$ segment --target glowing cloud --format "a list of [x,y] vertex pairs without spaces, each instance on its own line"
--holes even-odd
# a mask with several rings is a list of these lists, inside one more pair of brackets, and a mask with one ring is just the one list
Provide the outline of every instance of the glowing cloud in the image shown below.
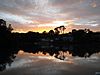
[[[82,25],[86,24],[91,21],[95,20],[96,22],[96,24],[92,25],[88,25],[88,28],[90,28],[94,30],[94,31],[96,30],[100,30],[97,26],[99,26],[100,24],[100,20],[99,22],[100,16],[100,9],[99,11],[100,7],[100,0],[0,0],[0,18],[4,19],[5,20],[13,25],[14,29],[16,29],[16,31],[20,30],[21,31],[26,31],[31,30],[35,28],[36,30],[36,27],[43,27],[47,26],[48,27],[52,27],[53,30],[53,27],[63,25],[68,26],[73,25],[73,28],[75,24],[81,25],[80,26],[80,28],[84,26]],[[74,20],[72,21],[68,21],[69,19]],[[93,28],[93,26],[96,26],[96,29]],[[87,27],[85,26],[83,27],[85,28]],[[22,29],[23,28],[25,29]]]

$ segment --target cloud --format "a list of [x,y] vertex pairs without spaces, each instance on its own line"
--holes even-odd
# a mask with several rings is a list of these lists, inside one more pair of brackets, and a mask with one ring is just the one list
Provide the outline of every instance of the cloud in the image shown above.
[[49,24],[55,21],[65,21],[70,19],[73,20],[76,18],[78,18],[76,22],[75,20],[75,23],[82,23],[83,26],[83,22],[86,23],[91,22],[89,21],[93,21],[95,20],[97,24],[99,24],[100,26],[100,12],[99,14],[100,10],[99,11],[100,7],[100,0],[0,0],[0,17],[18,26],[18,24],[20,25],[24,23],[24,25],[28,25],[28,26],[30,25],[37,26],[37,24],[42,25],[44,24],[45,25],[49,23]]
[[28,0],[2,0],[4,1],[0,0],[0,8],[1,10],[0,11],[8,12],[16,15],[20,15],[21,13],[21,15],[26,13],[32,10],[30,9],[33,8],[33,10],[36,5],[34,4],[36,3],[31,1],[33,0],[26,1]]
[[53,6],[58,6],[56,7],[60,6],[58,7],[64,7],[73,5],[78,3],[82,0],[50,0],[50,1]]
[[[48,0],[43,1],[41,0],[2,0],[4,1],[0,1],[0,13],[8,14],[22,17],[25,21],[26,20],[29,19],[30,21],[35,20],[41,23],[46,22],[46,23],[50,21],[55,19],[57,16],[56,17],[56,12],[58,12],[58,10],[54,8],[53,7],[48,5],[48,3],[49,5]],[[8,20],[8,16],[6,15],[5,16]],[[10,17],[10,20],[14,18],[13,16],[11,19]],[[1,15],[0,15],[1,17],[3,16]]]

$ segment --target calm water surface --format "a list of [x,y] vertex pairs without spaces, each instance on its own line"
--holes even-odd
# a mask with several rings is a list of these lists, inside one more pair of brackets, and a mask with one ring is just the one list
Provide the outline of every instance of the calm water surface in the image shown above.
[[53,56],[50,56],[48,53],[45,55],[40,52],[36,54],[24,52],[25,51],[20,50],[16,56],[17,56],[14,60],[14,62],[10,65],[12,66],[7,65],[7,66],[6,70],[5,70],[1,72],[0,71],[0,75],[95,75],[95,72],[100,72],[100,53],[94,54],[89,58],[85,58],[77,57],[79,56],[74,57],[68,52],[65,53],[66,58],[63,60],[58,59]]

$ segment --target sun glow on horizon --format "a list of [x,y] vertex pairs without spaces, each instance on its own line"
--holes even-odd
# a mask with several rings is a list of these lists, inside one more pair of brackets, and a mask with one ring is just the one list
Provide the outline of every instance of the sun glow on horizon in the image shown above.
[[53,22],[45,24],[40,24],[36,26],[39,27],[57,27],[62,25],[66,26],[69,25],[65,22],[67,21],[53,21]]
[[[24,28],[16,28],[15,30],[13,30],[13,32],[18,32],[18,33],[27,33],[27,32],[32,31],[32,32],[39,32],[39,33],[42,33],[43,31],[49,32],[50,30],[54,30],[54,28],[64,25],[66,28],[69,28],[70,25],[69,24],[71,24],[72,21],[70,21],[68,20],[67,22],[66,21],[54,21],[50,23],[47,23],[47,24],[39,24],[35,26],[34,25],[31,25],[31,26],[27,25],[28,27],[26,28],[25,26]],[[68,29],[65,30],[65,32],[68,32],[69,30]],[[68,22],[68,23],[67,22]],[[66,31],[67,30],[67,31]]]
[[[99,24],[96,23],[96,21],[88,21],[85,23],[81,21],[79,21],[79,19],[76,19],[76,18],[75,19],[69,19],[69,20],[56,20],[56,21],[53,21],[49,23],[43,23],[43,24],[39,23],[35,25],[34,20],[33,23],[31,25],[29,24],[29,25],[25,25],[25,27],[18,27],[18,28],[15,27],[15,29],[13,30],[13,32],[18,32],[18,33],[26,33],[30,31],[32,31],[32,32],[38,32],[41,33],[45,31],[48,33],[50,30],[54,30],[54,28],[59,27],[59,26],[62,26],[62,25],[65,26],[66,29],[65,30],[64,32],[67,33],[73,30],[72,29],[85,29],[85,28],[91,29],[89,28],[89,26],[96,27],[96,26],[99,26]],[[93,31],[96,31],[96,30],[92,29]],[[83,26],[83,25],[85,25]],[[84,27],[84,26],[86,26]],[[33,24],[33,25],[32,25]]]

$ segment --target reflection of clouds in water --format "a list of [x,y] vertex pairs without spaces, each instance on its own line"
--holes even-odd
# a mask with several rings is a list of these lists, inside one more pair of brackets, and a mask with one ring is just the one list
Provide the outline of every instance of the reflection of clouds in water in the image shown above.
[[20,54],[19,52],[15,60],[12,64],[12,66],[7,68],[7,70],[3,71],[5,72],[0,73],[0,75],[14,75],[12,74],[17,75],[94,75],[96,71],[100,71],[100,66],[99,68],[100,64],[99,64],[100,62],[100,53],[97,54],[93,54],[90,58],[86,58],[76,57],[69,56],[64,59],[66,60],[61,60],[56,58],[52,56],[49,56],[49,54],[44,55],[40,52],[39,54],[28,53],[22,52]]
[[[36,57],[35,54],[33,54],[32,53],[30,54],[30,53],[23,53],[23,54],[18,54],[16,59],[15,59],[14,63],[12,64],[12,68],[14,68],[14,67],[22,67],[23,66],[23,67],[26,66],[26,64],[29,64],[29,63],[39,62],[42,61],[41,64],[42,62],[45,61],[45,60],[49,62],[53,61],[52,62],[62,62],[62,63],[68,63],[68,64],[76,64],[76,65],[87,64],[89,63],[89,65],[91,65],[91,66],[94,65],[94,64],[98,66],[97,64],[94,63],[100,62],[99,56],[100,57],[100,55],[99,54],[94,54],[94,55],[92,55],[91,57],[86,59],[85,58],[81,58],[81,57],[72,57],[70,56],[70,57],[66,57],[65,60],[61,60],[53,57],[53,56],[45,55],[43,56],[43,54],[40,53],[40,54],[36,54]],[[91,65],[91,64],[93,64]]]

